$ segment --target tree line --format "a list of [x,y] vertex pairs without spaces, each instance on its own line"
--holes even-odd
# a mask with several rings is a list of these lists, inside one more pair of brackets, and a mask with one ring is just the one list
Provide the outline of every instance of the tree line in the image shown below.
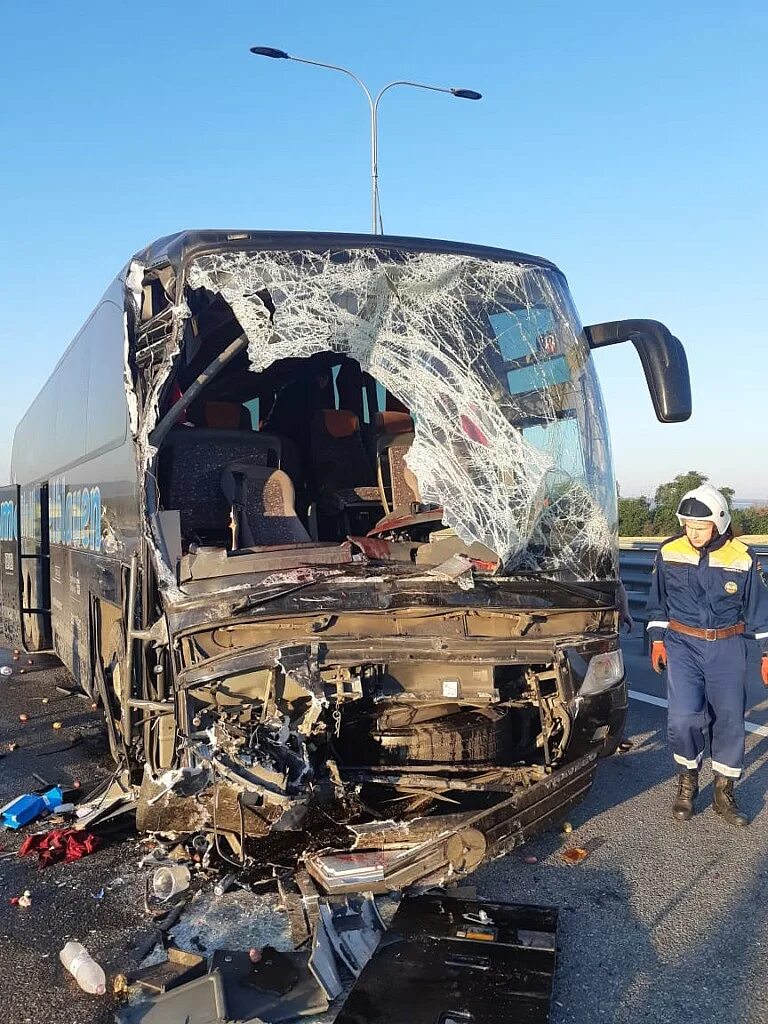
[[[697,471],[688,471],[657,487],[653,499],[643,496],[635,498],[619,498],[619,535],[624,536],[668,536],[681,532],[676,514],[682,495],[708,481],[708,477]],[[718,488],[726,498],[731,508],[734,534],[768,534],[768,506],[733,510],[732,503],[735,492],[731,487],[722,486]]]

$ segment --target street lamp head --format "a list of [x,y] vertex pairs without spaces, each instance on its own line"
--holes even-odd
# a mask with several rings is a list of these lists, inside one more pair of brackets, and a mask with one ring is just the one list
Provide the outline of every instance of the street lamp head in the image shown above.
[[452,88],[450,91],[453,96],[470,100],[479,100],[482,98],[482,94],[473,90]]
[[279,49],[268,47],[255,46],[250,48],[250,52],[256,55],[259,55],[276,59],[291,59],[288,53]]

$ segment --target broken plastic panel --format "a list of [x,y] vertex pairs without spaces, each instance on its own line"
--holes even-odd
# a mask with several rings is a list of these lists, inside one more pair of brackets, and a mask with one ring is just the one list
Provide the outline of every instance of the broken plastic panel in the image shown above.
[[557,913],[554,909],[513,904],[481,902],[441,896],[405,897],[394,917],[389,931],[361,974],[336,1020],[337,1024],[395,1024],[407,1019],[410,1024],[506,1024],[510,1021],[524,1021],[528,1024],[548,1024],[556,960]]

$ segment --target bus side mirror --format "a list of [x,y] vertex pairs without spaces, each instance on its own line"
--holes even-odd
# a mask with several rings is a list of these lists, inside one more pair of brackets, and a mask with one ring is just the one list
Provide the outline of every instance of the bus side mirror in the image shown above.
[[689,372],[685,351],[681,343],[662,323],[653,320],[631,319],[587,326],[583,329],[591,350],[630,341],[634,344],[640,358],[657,420],[665,423],[680,422],[691,418],[692,407]]

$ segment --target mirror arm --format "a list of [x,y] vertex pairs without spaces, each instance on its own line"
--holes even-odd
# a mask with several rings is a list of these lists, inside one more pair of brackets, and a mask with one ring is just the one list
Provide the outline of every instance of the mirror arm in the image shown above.
[[584,334],[591,350],[631,341],[639,355],[657,419],[664,423],[686,421],[691,415],[690,379],[685,351],[680,341],[661,323],[655,320],[631,319],[632,320],[613,321],[584,327]]

